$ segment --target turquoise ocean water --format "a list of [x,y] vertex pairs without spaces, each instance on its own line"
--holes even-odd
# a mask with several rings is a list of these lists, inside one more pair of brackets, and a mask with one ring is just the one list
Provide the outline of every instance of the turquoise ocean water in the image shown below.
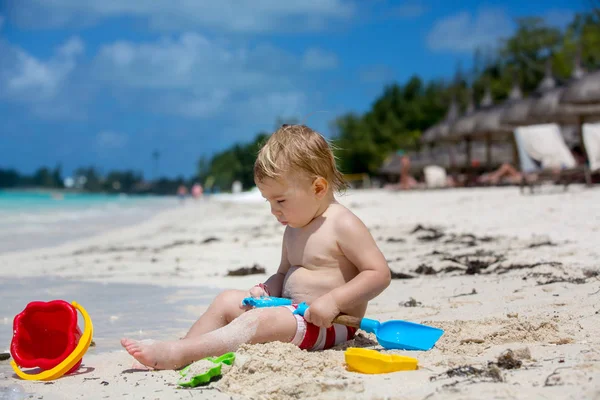
[[0,191],[0,253],[54,245],[76,238],[93,235],[102,231],[142,221],[151,217],[160,211],[177,205],[176,197],[137,196],[39,191]]

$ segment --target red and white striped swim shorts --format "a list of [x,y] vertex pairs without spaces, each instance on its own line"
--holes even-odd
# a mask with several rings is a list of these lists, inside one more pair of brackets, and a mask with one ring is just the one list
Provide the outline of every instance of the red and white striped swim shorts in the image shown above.
[[[349,327],[339,324],[334,324],[328,328],[322,328],[306,321],[302,315],[294,314],[297,322],[297,328],[296,333],[291,342],[296,345],[301,349],[312,350],[321,350],[328,349],[334,346],[345,342],[354,338],[357,328]],[[290,306],[284,306],[293,312],[298,307],[295,304]]]

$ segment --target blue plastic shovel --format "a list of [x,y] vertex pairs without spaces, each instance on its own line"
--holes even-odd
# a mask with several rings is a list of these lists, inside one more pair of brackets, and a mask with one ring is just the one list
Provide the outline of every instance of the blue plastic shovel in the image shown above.
[[[445,332],[441,329],[406,321],[398,320],[393,320],[382,322],[376,320],[365,318],[359,318],[347,315],[340,315],[332,322],[361,329],[369,333],[374,333],[379,344],[386,349],[394,349],[426,351],[431,349],[442,335]],[[269,297],[261,298],[244,298],[243,304],[256,307],[265,307],[285,305],[291,305],[292,301],[288,299]],[[304,315],[304,312],[310,307],[305,303],[300,303],[295,311],[296,314]]]

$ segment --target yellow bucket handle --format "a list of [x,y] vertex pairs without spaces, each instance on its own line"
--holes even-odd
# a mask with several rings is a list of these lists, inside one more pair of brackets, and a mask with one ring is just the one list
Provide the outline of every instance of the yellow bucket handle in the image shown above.
[[17,375],[24,380],[38,380],[47,381],[56,379],[62,376],[77,364],[81,360],[91,344],[93,333],[93,327],[91,319],[85,309],[80,305],[74,301],[71,304],[82,314],[84,321],[85,329],[76,347],[71,354],[63,360],[60,364],[49,370],[43,371],[37,374],[28,374],[22,371],[17,365],[14,360],[11,361],[11,365]]

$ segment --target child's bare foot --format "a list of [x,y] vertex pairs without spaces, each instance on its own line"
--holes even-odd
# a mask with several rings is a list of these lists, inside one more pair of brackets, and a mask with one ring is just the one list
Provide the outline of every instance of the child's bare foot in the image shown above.
[[177,352],[172,342],[150,341],[138,341],[124,338],[121,341],[122,346],[127,350],[127,352],[143,365],[156,369],[180,369],[186,365]]

